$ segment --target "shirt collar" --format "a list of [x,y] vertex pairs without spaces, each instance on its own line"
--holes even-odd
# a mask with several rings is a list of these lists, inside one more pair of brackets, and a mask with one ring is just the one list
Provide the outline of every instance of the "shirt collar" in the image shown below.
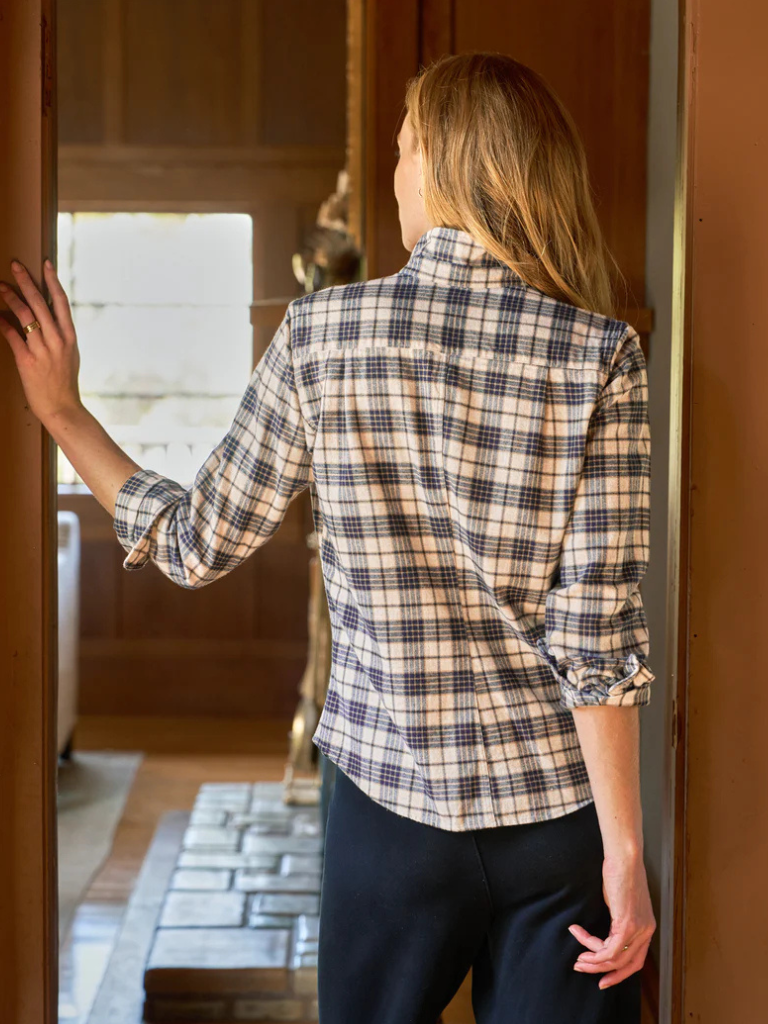
[[442,284],[484,287],[517,285],[524,286],[523,281],[513,270],[490,253],[466,231],[457,228],[438,226],[429,229],[418,239],[406,264],[400,273],[411,274]]

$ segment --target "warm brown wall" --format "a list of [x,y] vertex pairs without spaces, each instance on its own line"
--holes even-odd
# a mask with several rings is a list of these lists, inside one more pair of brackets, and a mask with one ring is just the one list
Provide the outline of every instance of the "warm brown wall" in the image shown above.
[[768,500],[768,347],[764,331],[768,318],[768,152],[766,130],[768,8],[762,0],[691,0],[688,5],[687,83],[695,82],[691,118],[689,197],[691,275],[689,279],[691,387],[690,592],[686,903],[684,1019],[704,1024],[757,1024],[768,1016],[768,929],[766,925],[766,866],[768,862],[768,702],[764,648],[768,617],[766,504]]
[[479,3],[474,0],[350,0],[351,10],[365,12],[364,29],[360,34],[366,88],[363,126],[357,130],[353,117],[349,120],[352,138],[365,148],[364,175],[364,237],[370,278],[392,273],[403,265],[408,255],[402,245],[393,190],[394,138],[402,112],[405,83],[420,67],[446,53],[486,50],[502,51],[533,67],[545,77],[572,113],[584,141],[602,229],[627,281],[627,296],[620,296],[621,314],[639,330],[646,351],[653,313],[645,308],[646,161],[650,0],[591,0],[590,4],[548,0],[525,4]]
[[[239,211],[254,218],[254,300],[284,300],[271,311],[253,309],[254,363],[262,356],[289,297],[300,293],[290,262],[344,164],[346,124],[346,0],[280,0],[68,0],[61,0],[59,15],[59,210]],[[197,592],[181,590],[150,565],[140,573],[127,573],[110,518],[90,496],[61,496],[59,504],[80,514],[82,528],[80,714],[291,716],[307,655],[308,533],[314,528],[307,491],[289,507],[285,522],[272,539],[227,577]]]

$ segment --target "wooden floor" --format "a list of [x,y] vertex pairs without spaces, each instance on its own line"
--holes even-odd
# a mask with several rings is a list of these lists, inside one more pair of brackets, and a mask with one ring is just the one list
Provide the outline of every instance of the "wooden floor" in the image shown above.
[[[82,976],[72,979],[73,987],[98,984],[99,965],[115,935],[120,916],[131,893],[159,819],[167,810],[190,810],[202,782],[251,781],[278,781],[283,779],[288,748],[289,721],[256,722],[207,719],[101,718],[92,717],[79,720],[74,740],[75,750],[137,750],[145,753],[126,803],[125,810],[117,830],[111,855],[91,885],[85,902],[77,913],[66,961]],[[470,998],[470,974],[443,1016],[444,1024],[474,1024]],[[645,1004],[642,1024],[652,1024],[656,1019]],[[83,1024],[73,1015],[61,1019]],[[81,1004],[89,998],[87,992],[80,994]],[[87,977],[82,977],[84,961]]]

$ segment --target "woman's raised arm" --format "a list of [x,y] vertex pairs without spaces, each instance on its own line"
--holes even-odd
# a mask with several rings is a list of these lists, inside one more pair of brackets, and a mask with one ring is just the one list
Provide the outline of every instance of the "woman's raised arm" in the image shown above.
[[11,268],[22,297],[18,296],[6,282],[0,280],[0,294],[23,328],[35,322],[40,325],[22,336],[4,317],[0,318],[0,329],[11,347],[30,410],[43,424],[102,506],[113,515],[117,494],[124,482],[141,467],[122,451],[81,402],[78,385],[80,358],[69,302],[50,261],[45,260],[44,276],[51,296],[52,312],[27,269],[18,263],[12,263]]
[[12,348],[30,409],[42,422],[101,505],[113,516],[116,535],[128,554],[123,566],[127,569],[140,569],[151,559],[164,574],[184,588],[200,587],[231,571],[276,531],[291,500],[310,483],[311,459],[293,371],[288,313],[253,373],[228,432],[199,469],[190,488],[136,464],[115,443],[82,404],[78,389],[79,354],[68,300],[52,267],[46,265],[46,279],[51,293],[55,319],[27,270],[13,270],[25,302],[6,286],[0,293],[24,327],[37,319],[40,326],[26,335],[27,340],[3,318],[0,328]]

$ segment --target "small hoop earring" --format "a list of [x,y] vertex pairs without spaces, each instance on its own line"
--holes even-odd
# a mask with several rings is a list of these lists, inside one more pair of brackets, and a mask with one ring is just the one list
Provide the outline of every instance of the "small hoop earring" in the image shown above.
[[422,190],[420,187],[419,192],[419,194],[422,198],[423,196]]

